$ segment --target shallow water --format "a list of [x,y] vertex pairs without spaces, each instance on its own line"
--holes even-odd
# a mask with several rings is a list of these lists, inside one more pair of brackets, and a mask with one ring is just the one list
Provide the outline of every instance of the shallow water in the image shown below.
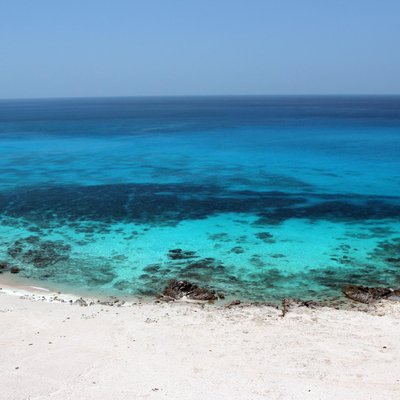
[[341,296],[341,286],[348,283],[371,285],[400,286],[400,97],[200,97],[196,98],[149,98],[0,101],[0,259],[22,268],[20,275],[43,281],[43,285],[103,293],[131,295],[155,295],[172,278],[186,279],[223,291],[230,297],[272,301],[287,296],[317,299],[329,299]]

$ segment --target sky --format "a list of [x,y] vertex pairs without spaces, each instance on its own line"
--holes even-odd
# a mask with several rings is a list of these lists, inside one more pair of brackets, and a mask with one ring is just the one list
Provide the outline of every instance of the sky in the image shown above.
[[0,0],[0,98],[172,95],[321,94],[400,94],[400,0],[139,0]]

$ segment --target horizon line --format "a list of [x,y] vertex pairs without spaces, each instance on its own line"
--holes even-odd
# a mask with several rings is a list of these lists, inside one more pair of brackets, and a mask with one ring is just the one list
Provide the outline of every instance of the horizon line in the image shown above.
[[0,97],[0,101],[12,101],[35,100],[64,100],[71,99],[69,100],[90,99],[119,99],[126,98],[124,99],[135,98],[184,98],[229,97],[399,97],[400,93],[389,94],[391,93],[370,94],[364,93],[365,94],[349,93],[337,94],[333,93],[319,94],[306,93],[300,94],[292,94],[289,93],[285,94],[203,94],[169,95],[165,94],[155,95],[107,95],[93,96],[89,95],[77,96],[60,96],[38,97]]

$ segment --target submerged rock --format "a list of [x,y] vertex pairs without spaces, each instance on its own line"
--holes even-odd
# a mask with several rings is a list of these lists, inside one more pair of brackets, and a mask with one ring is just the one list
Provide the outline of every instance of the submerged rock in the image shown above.
[[164,290],[163,295],[164,296],[177,300],[181,299],[185,297],[192,300],[202,300],[206,301],[213,300],[217,300],[218,297],[215,291],[200,287],[187,281],[181,280],[172,280]]
[[266,243],[275,243],[275,241],[272,234],[268,232],[258,232],[260,233],[256,233],[256,237],[261,240],[265,242]]
[[196,257],[196,253],[193,251],[184,251],[181,249],[173,249],[168,251],[168,258],[172,260],[182,260],[191,259]]
[[233,253],[240,254],[244,253],[244,249],[242,247],[238,246],[234,247],[231,250]]
[[362,303],[369,304],[374,301],[387,298],[395,293],[393,289],[381,287],[369,287],[352,285],[348,285],[343,288],[343,292],[345,296],[351,299]]
[[11,266],[10,265],[8,262],[4,261],[0,261],[0,273],[4,272],[9,270]]
[[38,268],[42,268],[54,265],[61,261],[65,261],[68,260],[71,247],[60,241],[41,240],[38,236],[30,236],[19,240],[18,240],[13,243],[8,250],[8,255],[19,262],[31,264]]
[[237,299],[235,300],[233,300],[226,304],[225,307],[225,308],[229,308],[240,305],[241,303],[241,301]]
[[19,273],[21,270],[20,268],[13,265],[5,261],[0,261],[0,273],[7,272],[11,272],[9,273],[15,274]]

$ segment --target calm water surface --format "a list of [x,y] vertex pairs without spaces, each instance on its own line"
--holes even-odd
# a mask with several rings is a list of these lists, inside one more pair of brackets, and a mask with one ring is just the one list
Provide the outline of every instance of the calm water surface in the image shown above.
[[230,297],[272,301],[287,296],[317,299],[341,297],[341,285],[349,283],[371,285],[400,286],[400,97],[182,97],[178,98],[137,98],[0,101],[0,259],[21,268],[20,275],[47,285],[71,290],[130,295],[155,295],[172,278],[186,279],[224,291]]

